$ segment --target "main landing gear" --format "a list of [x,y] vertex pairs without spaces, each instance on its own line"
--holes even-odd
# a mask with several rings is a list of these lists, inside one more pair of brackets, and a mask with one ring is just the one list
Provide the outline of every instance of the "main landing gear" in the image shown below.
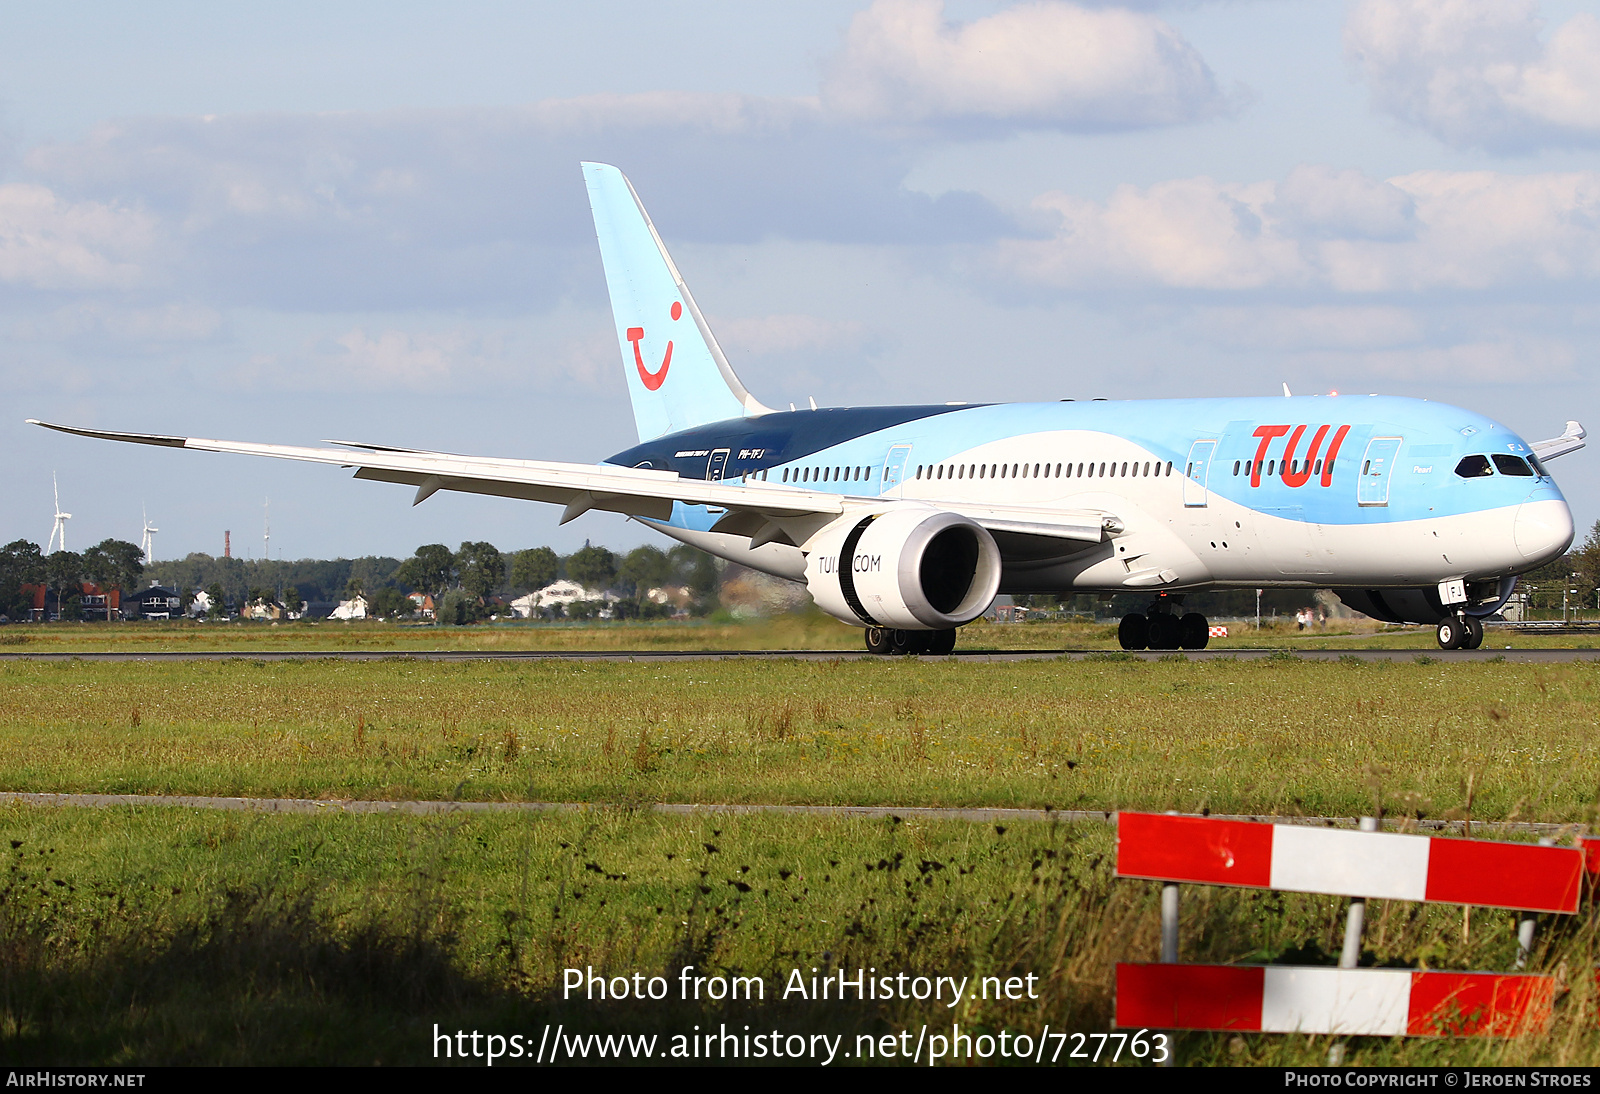
[[957,632],[955,628],[933,631],[920,631],[873,627],[868,627],[865,632],[865,644],[870,653],[882,655],[925,654],[936,655],[948,655],[955,649]]
[[1118,633],[1119,643],[1124,650],[1150,650],[1204,649],[1209,641],[1209,623],[1201,613],[1191,612],[1179,615],[1183,597],[1160,593],[1146,614],[1135,613],[1122,617]]
[[1437,640],[1441,649],[1449,650],[1462,649],[1477,649],[1481,647],[1484,636],[1483,624],[1479,618],[1463,614],[1459,614],[1447,618],[1438,623],[1436,633]]

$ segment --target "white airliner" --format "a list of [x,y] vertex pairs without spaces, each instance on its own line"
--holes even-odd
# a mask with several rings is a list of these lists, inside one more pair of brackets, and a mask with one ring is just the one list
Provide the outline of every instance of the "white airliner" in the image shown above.
[[1149,592],[1149,608],[1123,618],[1120,635],[1126,648],[1202,648],[1208,621],[1181,608],[1184,591],[1237,587],[1332,587],[1353,608],[1384,621],[1435,624],[1443,648],[1476,647],[1482,640],[1481,619],[1504,606],[1519,574],[1560,556],[1573,540],[1573,518],[1545,463],[1584,446],[1585,430],[1572,421],[1560,437],[1532,443],[1480,414],[1433,402],[1372,396],[1237,398],[775,410],[760,403],[735,375],[628,180],[614,166],[583,164],[640,443],[596,465],[471,456],[338,441],[339,448],[315,448],[47,426],[88,437],[357,467],[355,477],[414,486],[414,505],[443,489],[562,504],[564,523],[592,509],[628,514],[680,541],[754,569],[804,582],[823,611],[864,631],[873,652],[949,652],[960,626],[978,617],[999,593]]

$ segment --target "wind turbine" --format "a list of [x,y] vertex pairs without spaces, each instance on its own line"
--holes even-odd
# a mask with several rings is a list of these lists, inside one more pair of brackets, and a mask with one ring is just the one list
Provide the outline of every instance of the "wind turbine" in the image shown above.
[[[53,527],[47,546],[46,555],[53,553],[57,550],[66,551],[65,534],[66,522],[71,518],[71,514],[62,512],[59,503],[59,488],[54,471],[52,477],[55,498],[55,511]],[[56,545],[59,538],[59,546]]]
[[145,564],[149,565],[153,563],[153,536],[158,533],[159,529],[150,523],[146,511],[142,505],[143,531],[141,543],[141,548]]

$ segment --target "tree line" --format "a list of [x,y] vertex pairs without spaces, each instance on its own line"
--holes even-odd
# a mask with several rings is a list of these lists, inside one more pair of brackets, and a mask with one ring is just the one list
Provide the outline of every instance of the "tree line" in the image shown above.
[[29,619],[36,598],[33,589],[45,586],[47,605],[52,603],[63,618],[78,618],[82,613],[83,585],[87,583],[104,592],[113,589],[132,591],[140,587],[143,570],[142,551],[136,544],[116,539],[107,539],[81,553],[62,550],[45,555],[39,545],[26,540],[16,540],[0,549],[0,614],[11,620]]
[[[81,589],[84,582],[130,595],[153,583],[176,590],[187,610],[196,592],[204,590],[216,616],[225,616],[253,603],[275,602],[295,612],[308,605],[326,607],[358,595],[366,597],[373,614],[391,617],[412,611],[409,595],[417,591],[433,597],[441,617],[465,623],[494,612],[503,602],[566,577],[600,597],[610,593],[614,615],[636,618],[664,612],[645,595],[653,588],[682,588],[694,612],[715,609],[719,571],[712,556],[681,544],[664,551],[648,544],[620,554],[591,543],[565,557],[547,546],[503,553],[490,542],[464,542],[454,552],[442,544],[422,545],[406,560],[377,555],[353,559],[250,560],[193,553],[184,558],[145,564],[139,546],[110,538],[82,553],[59,551],[46,556],[37,544],[20,539],[0,549],[0,614],[10,620],[26,620],[35,601],[34,587],[47,588],[47,615],[76,620],[82,616]],[[597,604],[578,607],[578,613],[594,614]]]

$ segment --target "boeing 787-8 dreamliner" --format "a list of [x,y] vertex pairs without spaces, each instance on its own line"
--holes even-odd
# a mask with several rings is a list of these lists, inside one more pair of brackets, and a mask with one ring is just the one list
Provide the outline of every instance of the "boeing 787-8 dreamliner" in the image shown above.
[[950,652],[959,627],[978,617],[999,593],[1149,593],[1148,609],[1124,617],[1119,634],[1125,648],[1201,648],[1208,641],[1205,617],[1181,610],[1184,592],[1227,587],[1332,587],[1349,606],[1383,621],[1434,624],[1443,648],[1477,647],[1484,618],[1505,605],[1520,574],[1562,555],[1573,538],[1573,518],[1545,463],[1584,445],[1585,430],[1573,421],[1558,438],[1530,443],[1488,417],[1436,402],[1377,396],[1275,397],[772,410],[758,401],[737,378],[629,181],[615,167],[586,162],[585,175],[640,443],[596,465],[471,456],[345,442],[314,448],[51,426],[65,432],[122,441],[354,466],[356,477],[415,486],[414,505],[442,488],[564,505],[563,523],[593,509],[627,514],[675,539],[754,569],[803,582],[824,612],[862,629],[873,652]]

